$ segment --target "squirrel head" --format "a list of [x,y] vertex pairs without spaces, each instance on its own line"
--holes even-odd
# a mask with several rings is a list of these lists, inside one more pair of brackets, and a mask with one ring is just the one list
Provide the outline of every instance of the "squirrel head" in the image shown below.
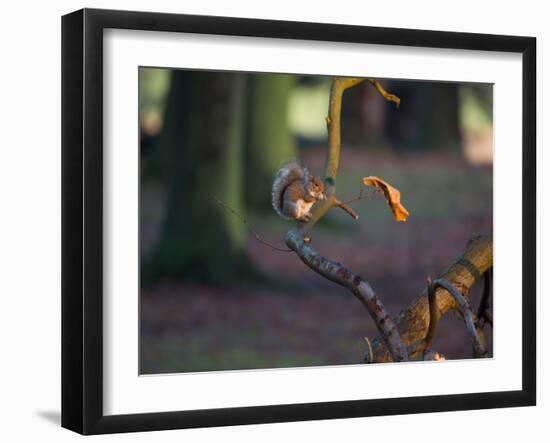
[[325,189],[324,183],[319,177],[315,176],[311,176],[307,183],[307,191],[309,195],[319,200],[323,200],[327,198],[324,193]]

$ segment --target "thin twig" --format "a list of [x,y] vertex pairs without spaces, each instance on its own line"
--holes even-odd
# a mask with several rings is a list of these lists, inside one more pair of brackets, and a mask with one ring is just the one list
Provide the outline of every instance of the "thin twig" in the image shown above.
[[344,202],[343,203],[347,205],[363,199],[369,198],[377,194],[382,192],[379,188],[375,188],[372,192],[366,193],[364,187],[361,187],[359,193],[358,197],[352,199]]
[[493,327],[493,317],[489,310],[486,310],[483,315],[485,319],[490,326]]
[[252,229],[244,218],[239,213],[226,203],[222,201],[215,196],[213,196],[214,200],[219,204],[226,208],[238,218],[245,226],[251,235],[253,235],[257,241],[275,250],[282,252],[294,252],[290,249],[285,249],[275,246],[264,240]]
[[369,338],[368,337],[364,337],[365,342],[366,340],[367,346],[367,352],[365,356],[364,357],[364,362],[367,363],[372,363],[373,361],[373,353],[371,343]]
[[350,204],[360,200],[364,198],[364,188],[362,187],[360,187],[359,193],[358,197],[355,198],[344,202],[346,204]]
[[358,220],[359,219],[359,215],[350,207],[346,205],[346,203],[338,201],[336,202],[336,206],[340,208],[350,215],[354,220]]
[[376,80],[372,79],[367,79],[367,81],[373,85],[382,97],[389,101],[396,103],[396,107],[398,108],[400,104],[400,98],[394,95],[387,92]]

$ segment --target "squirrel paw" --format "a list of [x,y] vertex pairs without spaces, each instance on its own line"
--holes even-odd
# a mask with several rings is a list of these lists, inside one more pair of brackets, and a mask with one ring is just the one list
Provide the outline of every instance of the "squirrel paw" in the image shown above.
[[307,212],[300,217],[299,221],[306,222],[307,222],[312,218],[312,214],[311,212]]

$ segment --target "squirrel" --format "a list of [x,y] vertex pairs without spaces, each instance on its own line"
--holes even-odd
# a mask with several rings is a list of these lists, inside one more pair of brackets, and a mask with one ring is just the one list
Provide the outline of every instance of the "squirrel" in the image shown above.
[[307,222],[312,216],[310,209],[316,201],[326,199],[324,183],[318,176],[310,175],[308,169],[297,162],[291,162],[281,167],[276,174],[272,187],[272,206],[279,216],[285,219]]

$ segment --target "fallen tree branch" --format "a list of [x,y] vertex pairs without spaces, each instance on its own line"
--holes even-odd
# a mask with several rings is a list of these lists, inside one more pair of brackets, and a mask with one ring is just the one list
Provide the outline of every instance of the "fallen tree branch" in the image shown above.
[[[439,276],[440,279],[445,279],[462,294],[466,297],[477,278],[485,273],[493,265],[493,250],[492,239],[486,235],[474,239],[470,242],[464,254]],[[423,351],[423,343],[427,332],[429,321],[429,307],[427,290],[425,290],[403,310],[394,320],[396,324],[403,342],[408,347],[411,358],[417,356],[419,352]],[[436,288],[437,309],[441,317],[451,310],[458,310],[458,305],[455,299],[449,292],[442,288]],[[371,340],[374,355],[373,362],[379,363],[393,361],[382,336]]]

